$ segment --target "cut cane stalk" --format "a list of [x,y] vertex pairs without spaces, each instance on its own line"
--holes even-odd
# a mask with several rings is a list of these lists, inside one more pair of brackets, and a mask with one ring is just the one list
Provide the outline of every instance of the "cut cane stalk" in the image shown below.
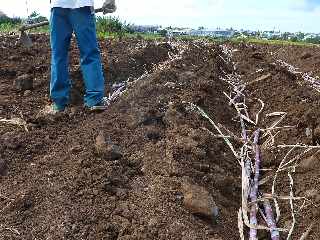
[[272,240],[278,240],[280,239],[280,235],[279,231],[273,229],[276,229],[276,224],[274,218],[273,211],[270,202],[268,200],[264,200],[263,204],[266,216],[266,220],[268,227],[272,229],[270,232]]
[[[251,201],[256,201],[257,199],[259,181],[259,177],[260,171],[259,173],[261,159],[260,158],[260,150],[258,144],[258,143],[260,132],[259,128],[254,134],[254,140],[255,158],[255,172],[254,177],[253,186],[250,193],[250,197]],[[257,212],[258,208],[257,204],[253,204],[251,208],[250,213],[250,224],[254,225],[258,225],[257,218]],[[251,240],[257,240],[257,230],[252,228],[250,229],[249,238]]]
[[[289,232],[287,238],[287,240],[290,240],[296,223],[296,220],[294,210],[293,199],[290,199],[290,201],[289,199],[290,204],[292,219],[292,224]],[[294,182],[292,177],[290,171],[288,171],[288,176],[290,180],[290,196],[293,198],[294,196],[293,192],[293,188]],[[293,167],[292,172],[295,172],[295,170]]]

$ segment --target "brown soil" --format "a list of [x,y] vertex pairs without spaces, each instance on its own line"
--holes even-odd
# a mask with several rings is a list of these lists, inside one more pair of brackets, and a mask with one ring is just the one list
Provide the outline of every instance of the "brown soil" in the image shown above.
[[[28,132],[18,126],[0,123],[0,175],[0,239],[208,239],[239,239],[237,214],[241,203],[241,172],[237,161],[222,139],[211,136],[210,131],[217,134],[210,123],[190,108],[190,102],[200,106],[215,122],[219,123],[240,137],[240,124],[236,121],[236,111],[230,106],[223,92],[229,92],[229,85],[220,79],[233,71],[233,66],[222,59],[224,55],[219,45],[200,42],[181,42],[167,43],[134,39],[121,41],[114,40],[100,41],[106,76],[106,91],[110,92],[112,84],[127,81],[129,89],[106,111],[99,114],[88,113],[82,106],[83,89],[77,48],[73,42],[70,56],[71,62],[70,75],[73,82],[72,103],[67,113],[54,120],[40,120],[35,117],[48,102],[48,88],[50,76],[50,53],[48,35],[33,35],[35,46],[28,51],[16,45],[17,37],[0,37],[0,118],[22,118],[27,122]],[[319,94],[285,69],[273,63],[279,58],[300,68],[300,71],[318,74],[317,61],[320,55],[319,48],[278,47],[240,44],[229,46],[237,50],[233,56],[237,72],[245,82],[254,80],[264,74],[271,73],[271,78],[248,85],[246,91],[249,109],[253,114],[258,107],[253,99],[260,98],[266,105],[259,124],[261,128],[268,127],[275,119],[268,118],[265,114],[281,111],[289,113],[281,125],[293,125],[298,127],[281,132],[276,138],[276,144],[318,144],[318,137],[306,138],[305,131],[307,127],[317,130],[318,126]],[[294,239],[298,239],[311,223],[315,224],[309,236],[310,240],[320,238],[319,216],[320,191],[319,178],[319,161],[314,150],[302,160],[294,175],[294,195],[307,196],[310,200],[296,215]],[[184,207],[181,187],[185,182],[203,187],[211,194],[221,213],[217,221],[192,214]],[[95,138],[103,131],[108,141],[120,147],[122,156],[112,158],[96,153]],[[263,154],[263,167],[276,169],[286,151],[265,150]],[[22,74],[30,74],[34,80],[33,91],[22,92],[16,91],[12,82]],[[281,227],[290,224],[291,214],[287,200],[281,203]],[[286,175],[280,175],[277,190],[279,195],[288,195],[289,184]],[[262,189],[270,193],[268,184]],[[300,206],[302,202],[296,201],[296,209]],[[233,142],[235,147],[240,147],[239,143]]]

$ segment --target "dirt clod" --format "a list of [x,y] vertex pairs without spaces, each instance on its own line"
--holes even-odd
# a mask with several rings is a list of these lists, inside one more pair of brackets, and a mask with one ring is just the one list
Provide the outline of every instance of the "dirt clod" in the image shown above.
[[301,168],[307,171],[316,169],[318,167],[319,169],[320,165],[320,160],[318,156],[314,155],[311,156],[305,159],[302,159],[300,165]]
[[218,217],[219,213],[218,207],[217,206],[214,201],[212,196],[205,188],[198,186],[186,183],[185,182],[182,186],[182,190],[184,197],[184,205],[190,212],[194,214],[198,214],[209,218],[213,218],[214,219]]
[[106,137],[103,131],[100,131],[96,138],[95,143],[95,149],[96,153],[100,156],[102,156],[107,160],[116,160],[121,158],[122,156],[122,154],[120,146],[113,144],[111,140],[106,141]]
[[106,141],[106,139],[105,135],[103,131],[100,131],[95,140],[95,149],[97,154],[101,156],[105,155],[107,153],[108,149],[107,150],[108,145]]
[[264,57],[262,53],[260,52],[254,52],[251,56],[252,58],[260,60],[263,60]]
[[304,60],[312,57],[312,54],[308,52],[306,52],[301,55],[301,59]]
[[27,90],[23,92],[25,93],[23,95],[26,97],[31,95],[32,94],[31,90]]
[[24,91],[33,89],[33,77],[30,75],[28,74],[24,74],[19,76],[14,80],[14,86],[16,90],[20,91]]
[[0,159],[0,176],[7,176],[8,174],[8,166],[7,161],[6,161],[2,159]]

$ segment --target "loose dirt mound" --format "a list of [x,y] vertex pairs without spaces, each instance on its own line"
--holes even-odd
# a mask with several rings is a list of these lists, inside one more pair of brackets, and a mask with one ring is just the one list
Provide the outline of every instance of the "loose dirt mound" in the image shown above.
[[[71,50],[71,77],[73,81],[73,101],[69,112],[54,121],[40,121],[36,119],[37,112],[48,103],[47,91],[49,79],[50,53],[47,35],[33,35],[36,46],[30,50],[23,50],[15,45],[16,37],[0,38],[0,52],[3,57],[0,70],[0,118],[20,117],[26,121],[28,132],[14,125],[0,123],[0,167],[7,168],[0,180],[1,227],[0,237],[4,239],[238,239],[237,212],[241,203],[241,173],[238,163],[222,139],[216,135],[213,126],[190,107],[190,103],[200,106],[213,120],[239,136],[240,124],[235,120],[236,112],[228,104],[223,92],[229,92],[229,85],[220,79],[233,71],[233,66],[223,60],[225,55],[220,46],[201,42],[160,43],[151,41],[133,40],[100,42],[107,81],[106,89],[109,93],[112,83],[127,82],[127,89],[121,96],[106,112],[99,114],[89,114],[83,109],[81,96],[83,91],[77,49],[73,43]],[[300,142],[311,144],[305,136],[305,130],[309,125],[306,110],[310,108],[316,111],[318,95],[307,87],[298,85],[299,81],[284,69],[274,65],[272,56],[263,47],[258,55],[254,55],[261,47],[244,45],[231,47],[240,49],[234,56],[238,72],[246,82],[260,76],[258,68],[272,75],[270,79],[252,85],[246,90],[252,99],[259,96],[266,104],[261,127],[269,126],[270,121],[265,116],[268,112],[281,111],[289,112],[285,124],[300,126],[277,137],[277,141],[294,144]],[[311,188],[313,205],[308,205],[298,213],[296,236],[300,235],[311,222],[317,223],[319,196],[317,162],[312,169],[298,172],[295,195],[305,195]],[[192,184],[209,192],[219,209],[219,217],[216,222],[209,218],[192,214],[184,205],[184,194]],[[17,91],[12,83],[22,74],[29,74],[35,82],[32,91]],[[96,137],[103,132],[108,145],[116,146],[120,154],[114,155],[96,150]],[[264,152],[265,156],[271,156],[264,167],[276,168],[280,161],[270,152]],[[291,214],[287,206],[283,204],[282,224],[288,224]],[[314,227],[312,234],[315,240],[319,235],[319,227]],[[258,108],[253,103],[248,105],[250,109]],[[317,128],[318,122],[314,119],[313,129]],[[297,98],[310,99],[301,103]],[[234,147],[239,147],[239,143],[233,141]],[[289,186],[283,181],[283,188]]]

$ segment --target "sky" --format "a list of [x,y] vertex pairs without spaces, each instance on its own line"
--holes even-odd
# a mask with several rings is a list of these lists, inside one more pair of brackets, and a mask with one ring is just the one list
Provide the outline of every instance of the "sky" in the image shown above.
[[[258,30],[275,30],[295,32],[299,31],[308,32],[320,33],[320,0],[269,0],[265,1],[261,0],[141,0],[137,1],[131,0],[116,0],[118,10],[113,15],[128,23],[144,25],[155,25],[197,28],[201,26],[211,29],[219,28],[228,28]],[[35,10],[45,16],[49,16],[50,11],[49,0],[9,0],[11,1],[0,0],[6,4],[0,5],[0,9],[9,16],[25,16]],[[101,7],[104,0],[95,0],[95,7]]]

